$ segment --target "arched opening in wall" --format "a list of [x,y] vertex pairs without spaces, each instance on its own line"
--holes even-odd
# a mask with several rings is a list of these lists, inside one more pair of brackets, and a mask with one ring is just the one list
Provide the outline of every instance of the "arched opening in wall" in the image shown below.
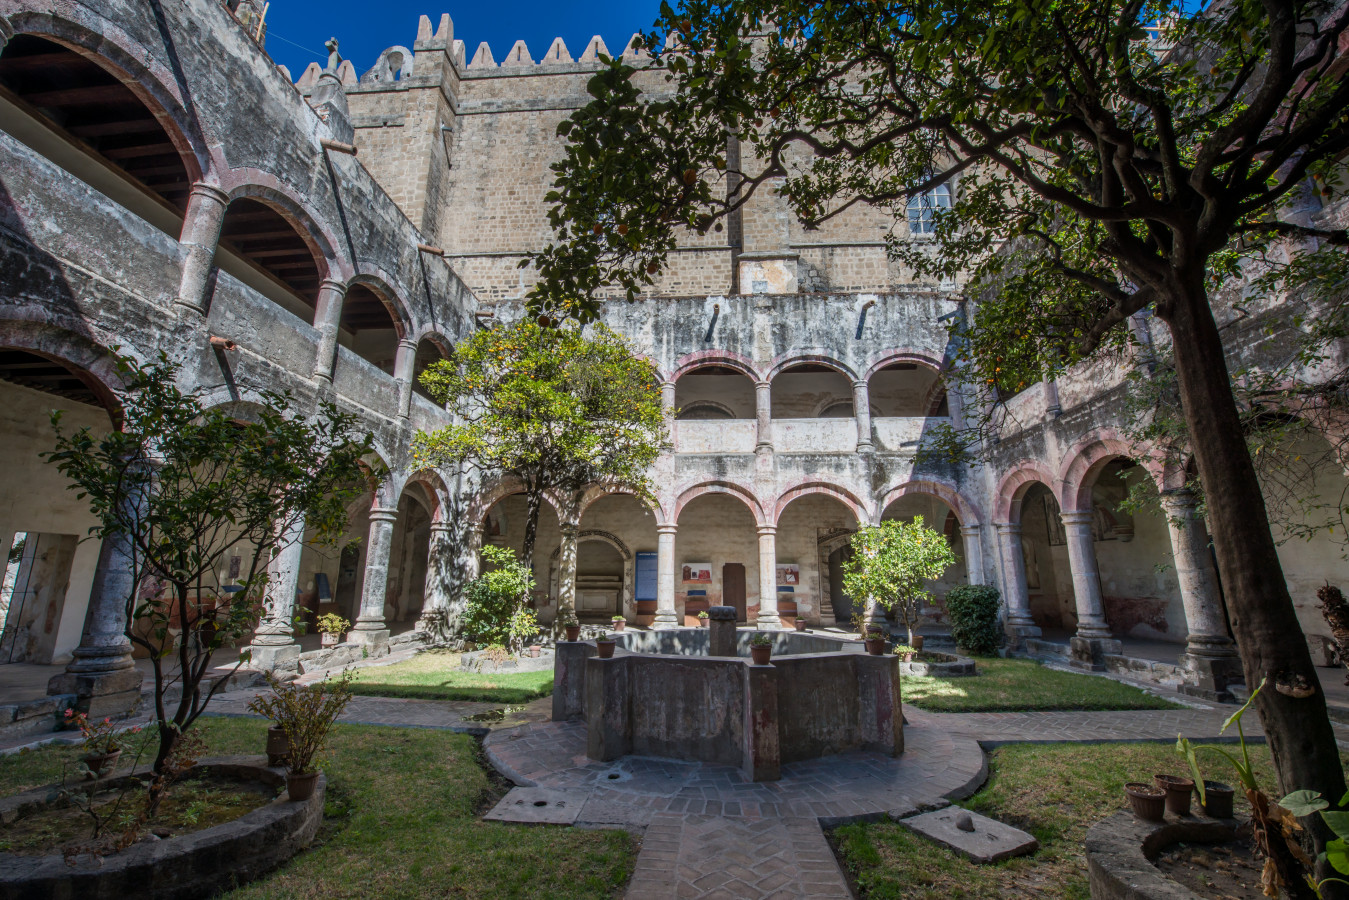
[[1067,551],[1067,540],[1059,505],[1052,491],[1042,483],[1034,483],[1027,488],[1021,499],[1020,509],[1021,543],[1030,614],[1046,640],[1065,642],[1076,632],[1078,619],[1070,566]]
[[232,200],[223,218],[220,247],[216,255],[217,264],[307,323],[313,322],[322,270],[321,261],[296,226],[275,208],[257,199],[245,197]]
[[614,615],[622,615],[640,625],[650,625],[656,613],[656,557],[657,539],[655,515],[644,503],[632,495],[615,493],[598,498],[585,509],[580,524],[575,588],[577,615],[581,619],[607,620]]
[[[945,501],[934,495],[923,493],[907,493],[892,501],[882,513],[882,521],[914,522],[920,515],[924,526],[942,534],[956,557],[956,562],[941,577],[929,583],[927,589],[935,601],[919,610],[919,629],[945,632],[949,626],[945,608],[945,596],[951,588],[968,583],[968,568],[965,548],[960,529],[962,525],[956,513]],[[898,623],[903,624],[900,616]],[[893,612],[888,618],[894,618]]]
[[93,374],[63,361],[14,347],[0,349],[0,469],[6,473],[0,488],[0,543],[6,555],[0,596],[0,663],[66,663],[79,640],[102,542],[84,539],[97,520],[58,470],[38,456],[56,445],[49,417],[53,409],[62,410],[62,428],[67,434],[88,427],[95,441],[112,430],[119,413],[110,391]]
[[[556,585],[550,584],[549,571],[553,554],[560,548],[560,534],[559,519],[553,506],[546,499],[541,505],[532,562],[535,586],[532,597],[534,607],[541,623],[552,622],[556,613]],[[528,509],[525,494],[517,493],[503,498],[491,507],[482,520],[483,543],[513,549],[519,557],[523,549]]]
[[448,358],[448,349],[442,346],[438,340],[425,336],[418,344],[414,364],[413,387],[414,393],[430,401],[435,402],[429,392],[421,382],[422,375],[434,363]]
[[842,591],[841,581],[835,578],[835,568],[841,564],[841,552],[858,526],[857,517],[851,508],[839,499],[821,493],[808,493],[795,498],[779,514],[775,540],[776,562],[776,589],[779,614],[785,626],[792,624],[799,618],[817,626],[831,626],[837,621],[841,608],[846,623],[851,611],[850,603]]
[[163,125],[166,118],[152,109],[126,76],[115,72],[107,62],[36,35],[16,34],[0,53],[0,128],[177,238],[197,168],[184,140],[172,138]]
[[1155,485],[1143,467],[1124,457],[1116,457],[1097,465],[1094,477],[1090,476],[1091,530],[1105,616],[1114,636],[1124,640],[1126,656],[1174,663],[1188,633],[1169,529],[1159,502]]
[[726,366],[708,365],[686,373],[677,378],[675,402],[678,420],[683,421],[740,419],[753,420],[756,414],[755,391],[754,383],[741,371]]
[[770,398],[772,419],[851,418],[854,414],[852,385],[848,378],[838,370],[822,364],[812,362],[791,366],[772,378]]
[[339,329],[339,343],[388,374],[393,374],[398,347],[403,331],[394,304],[381,292],[364,283],[357,283],[350,286],[345,295]]
[[757,532],[755,517],[743,500],[732,494],[717,492],[699,495],[688,502],[679,514],[675,556],[675,599],[677,613],[685,625],[697,625],[697,613],[715,605],[735,606],[739,622],[749,621],[757,611],[760,593]]
[[296,611],[306,622],[305,631],[295,639],[305,651],[319,649],[322,637],[316,626],[317,616],[333,613],[354,624],[359,616],[366,567],[370,522],[369,516],[375,495],[366,491],[347,505],[347,524],[341,536],[330,545],[313,543],[317,536],[312,528],[306,531],[296,583]]
[[424,485],[414,482],[407,486],[398,504],[398,516],[394,526],[387,576],[385,619],[392,634],[396,635],[413,629],[423,609],[429,565],[430,531],[433,503],[426,497]]
[[899,361],[892,363],[873,373],[867,383],[873,417],[886,418],[945,416],[949,415],[946,392],[936,369],[919,363]]

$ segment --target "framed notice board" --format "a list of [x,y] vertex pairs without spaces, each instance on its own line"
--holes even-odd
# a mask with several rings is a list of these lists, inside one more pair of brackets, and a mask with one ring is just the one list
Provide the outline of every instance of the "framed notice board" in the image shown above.
[[635,554],[635,593],[634,600],[639,601],[655,601],[657,597],[657,575],[658,567],[656,551],[642,551]]

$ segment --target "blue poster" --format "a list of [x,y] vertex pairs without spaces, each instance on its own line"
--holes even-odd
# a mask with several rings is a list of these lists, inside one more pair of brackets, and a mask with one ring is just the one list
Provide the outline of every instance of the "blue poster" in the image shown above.
[[642,551],[636,553],[635,571],[635,601],[655,601],[657,597],[657,576],[658,570],[657,553],[653,551]]

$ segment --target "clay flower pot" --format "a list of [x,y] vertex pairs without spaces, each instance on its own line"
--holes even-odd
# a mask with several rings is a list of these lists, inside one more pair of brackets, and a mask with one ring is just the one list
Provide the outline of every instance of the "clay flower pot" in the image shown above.
[[611,621],[612,629],[615,633],[624,631],[625,621],[621,619]]
[[1194,781],[1189,778],[1172,775],[1157,774],[1153,776],[1155,786],[1166,791],[1165,805],[1168,812],[1178,816],[1186,816],[1190,815],[1191,797],[1194,787]]
[[768,646],[751,645],[751,657],[754,665],[768,665],[771,657],[772,647]]
[[871,655],[881,655],[885,653],[887,641],[884,637],[874,638],[869,637],[864,641],[867,653]]
[[1227,784],[1214,781],[1204,780],[1205,802],[1203,806],[1206,814],[1213,818],[1231,818],[1233,814],[1233,807],[1234,789]]
[[604,659],[608,659],[613,657],[616,644],[612,639],[598,639],[596,643],[599,658]]
[[107,753],[94,753],[84,756],[82,760],[88,769],[97,777],[101,777],[106,773],[111,773],[115,768],[122,751],[118,749]]
[[538,658],[541,654],[541,647],[538,645],[531,645],[528,649],[528,655],[532,658]]
[[289,756],[290,750],[289,737],[281,726],[273,724],[267,730],[266,751],[269,766],[273,767],[283,765]]
[[917,654],[916,652],[906,652],[902,654],[902,661],[907,662],[912,662],[916,658]]
[[314,794],[319,773],[315,771],[310,773],[296,774],[287,773],[286,778],[288,799],[297,802],[307,800]]
[[338,645],[341,635],[325,632],[321,634],[321,647],[332,647]]
[[581,628],[579,624],[565,626],[566,641],[575,642],[579,640]]
[[808,626],[806,621],[803,619],[798,617],[794,622],[796,631],[801,632],[807,631]]
[[1162,789],[1142,783],[1126,783],[1125,788],[1133,813],[1141,820],[1153,822],[1160,822],[1164,820],[1166,805],[1167,792]]

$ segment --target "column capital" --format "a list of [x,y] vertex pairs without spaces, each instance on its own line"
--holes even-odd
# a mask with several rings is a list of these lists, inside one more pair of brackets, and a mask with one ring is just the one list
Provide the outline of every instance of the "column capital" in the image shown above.
[[329,278],[325,278],[320,281],[320,291],[327,290],[336,292],[344,296],[348,287],[345,282]]
[[1188,488],[1183,487],[1161,491],[1159,498],[1164,508],[1180,511],[1192,511],[1197,508],[1198,500],[1193,491]]
[[559,530],[562,536],[574,537],[578,534],[580,529],[578,523],[568,522],[561,522],[559,525]]
[[995,528],[1000,535],[1020,535],[1022,531],[1022,526],[1020,522],[1013,523],[1009,522],[1003,523],[995,523]]
[[667,390],[676,388],[677,385],[675,381],[671,380],[662,380],[659,385],[662,390]]
[[216,186],[200,181],[192,184],[190,192],[192,196],[211,201],[223,207],[228,206],[230,199],[229,194]]
[[451,533],[453,527],[451,523],[442,521],[433,521],[430,526],[430,530],[432,534],[447,534]]
[[853,389],[856,390],[869,390],[869,382],[864,379],[858,379],[851,382]]
[[673,535],[677,533],[678,529],[678,525],[674,523],[661,523],[656,525],[656,528],[658,535],[668,534]]
[[982,526],[977,524],[972,525],[964,525],[960,526],[960,531],[962,535],[967,537],[978,536],[982,531]]
[[372,522],[379,521],[383,521],[391,523],[397,519],[398,512],[397,508],[392,508],[375,506],[370,509],[369,517]]
[[755,381],[755,388],[759,391],[771,389],[771,381],[766,380]]
[[756,526],[757,532],[760,536],[771,536],[776,534],[777,526],[772,524],[761,524]]
[[415,353],[417,346],[417,342],[409,338],[405,337],[398,340],[398,348],[401,350],[406,349]]
[[1060,513],[1061,520],[1065,526],[1073,526],[1090,525],[1094,516],[1093,512],[1089,510],[1062,510]]

